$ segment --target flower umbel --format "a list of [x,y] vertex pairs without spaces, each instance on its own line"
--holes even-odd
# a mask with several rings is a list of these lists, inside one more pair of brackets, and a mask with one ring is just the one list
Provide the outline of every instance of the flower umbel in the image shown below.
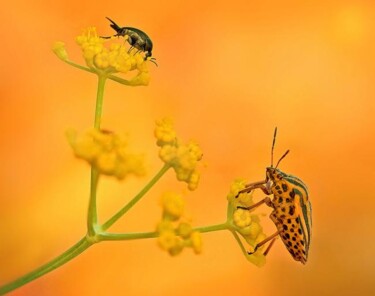
[[141,176],[145,174],[145,170],[143,162],[143,156],[130,153],[127,150],[127,142],[119,136],[111,132],[93,129],[82,135],[78,135],[76,131],[72,130],[67,131],[67,138],[76,156],[77,157],[85,160],[95,167],[102,174],[113,176],[123,180],[127,175],[132,174],[137,176]]
[[174,169],[178,180],[186,182],[190,190],[195,190],[199,184],[200,174],[197,169],[197,165],[202,158],[203,154],[197,143],[191,141],[185,144],[177,137],[173,127],[173,123],[169,118],[156,121],[155,136],[157,140],[157,145],[160,147],[159,156],[164,162],[171,165]]
[[181,196],[172,192],[163,193],[161,200],[161,204],[163,209],[162,221],[157,224],[157,231],[159,235],[158,239],[158,243],[160,247],[171,255],[174,256],[180,253],[186,247],[191,247],[196,254],[202,253],[202,241],[200,232],[193,230],[191,224],[187,222],[181,221],[184,210],[184,201]]
[[[262,226],[260,224],[260,220],[258,215],[253,214],[248,209],[242,209],[253,205],[253,192],[247,193],[242,193],[237,196],[239,191],[245,188],[246,183],[245,180],[239,179],[232,183],[227,197],[229,210],[228,211],[228,220],[232,225],[234,230],[241,235],[248,244],[253,248],[260,242],[266,238],[266,236],[263,232]],[[263,245],[253,254],[247,255],[247,259],[254,264],[258,266],[264,266],[266,258],[263,254]]]
[[[139,52],[129,51],[124,42],[116,42],[117,38],[106,39],[99,37],[94,27],[90,27],[85,29],[82,34],[76,37],[76,42],[80,47],[82,51],[82,54],[89,69],[85,68],[85,70],[102,75],[109,75],[119,73],[125,74],[135,70],[137,74],[128,80],[118,79],[113,79],[121,83],[132,86],[148,85],[150,80],[150,75],[147,62]],[[53,51],[59,58],[69,64],[82,69],[83,67],[75,64],[68,59],[68,55],[63,42],[55,42],[53,46]]]

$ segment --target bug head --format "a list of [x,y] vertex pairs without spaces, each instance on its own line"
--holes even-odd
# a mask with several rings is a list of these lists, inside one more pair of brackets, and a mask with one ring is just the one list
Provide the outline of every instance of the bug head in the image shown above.
[[267,182],[269,181],[274,182],[279,180],[282,179],[282,172],[277,168],[280,163],[282,159],[284,159],[289,152],[291,150],[287,150],[280,158],[277,163],[275,167],[273,165],[273,156],[274,148],[276,140],[277,130],[277,126],[274,131],[274,133],[271,151],[271,164],[270,166],[266,168],[266,178]]

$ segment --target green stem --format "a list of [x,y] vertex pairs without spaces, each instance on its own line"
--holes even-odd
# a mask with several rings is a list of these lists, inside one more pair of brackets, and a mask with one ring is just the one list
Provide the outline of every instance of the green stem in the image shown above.
[[140,192],[121,209],[102,225],[102,230],[104,231],[111,227],[115,222],[119,219],[135,205],[157,182],[168,170],[171,166],[167,164],[165,164],[161,169],[151,180]]
[[[134,86],[127,80],[121,78],[114,75],[107,75],[107,78],[114,81],[124,85],[130,86]],[[65,60],[66,63],[81,70],[91,73],[97,73],[96,71],[89,68],[75,63],[69,60]]]
[[0,288],[0,295],[3,295],[34,280],[55,269],[61,266],[66,263],[80,254],[92,245],[86,238],[83,238],[77,243],[65,252],[49,262],[43,265],[31,272],[1,287]]
[[[25,275],[10,283],[0,287],[0,295],[2,295],[26,284],[61,266],[77,256],[91,246],[95,242],[86,237],[80,240],[80,241],[65,252],[46,264]],[[154,238],[158,237],[158,232],[145,232],[143,233],[126,233],[122,234],[102,233],[96,234],[96,242],[105,241],[120,241],[141,239]],[[194,231],[199,231],[203,233],[224,230],[230,230],[230,226],[226,223],[193,228]],[[236,233],[233,233],[237,240],[240,242]],[[246,252],[242,245],[243,252],[246,253]]]
[[[103,233],[97,234],[98,237],[100,241],[117,241],[132,240],[139,239],[154,238],[158,237],[158,233],[156,232],[145,232],[141,233]],[[230,230],[228,224],[226,223],[221,223],[223,224],[219,224],[213,225],[194,228],[193,227],[193,231],[198,231],[202,233],[217,231],[226,230]]]
[[81,70],[92,73],[96,73],[95,71],[91,69],[80,65],[73,62],[69,60],[65,60],[66,63]]
[[[91,169],[91,176],[90,193],[89,206],[87,220],[88,236],[95,236],[96,232],[97,224],[97,209],[96,198],[97,188],[99,177],[99,171],[92,166]],[[106,77],[107,76],[98,74],[98,82],[96,104],[95,111],[94,128],[100,130],[101,119],[103,103],[104,92]]]
[[158,237],[158,233],[156,232],[144,232],[142,233],[101,233],[97,235],[100,241],[121,241],[132,240],[141,239],[154,238]]
[[123,79],[114,75],[108,75],[108,78],[114,81],[124,85],[131,86],[136,86],[132,84],[131,85],[130,81]]
[[241,249],[241,250],[247,259],[248,255],[248,254],[240,238],[236,232],[232,230],[231,231],[231,232],[235,238]]
[[226,223],[221,223],[223,224],[219,224],[207,226],[194,228],[194,230],[198,231],[202,233],[217,231],[223,230],[227,230],[229,229],[229,225]]
[[96,101],[95,118],[94,125],[95,129],[100,129],[101,119],[102,110],[103,102],[103,97],[105,84],[107,77],[104,75],[98,75],[98,80],[97,97]]
[[91,176],[90,193],[89,206],[87,219],[87,223],[88,235],[93,237],[96,233],[97,225],[97,208],[96,199],[97,187],[99,179],[99,174],[98,170],[92,167],[91,170]]

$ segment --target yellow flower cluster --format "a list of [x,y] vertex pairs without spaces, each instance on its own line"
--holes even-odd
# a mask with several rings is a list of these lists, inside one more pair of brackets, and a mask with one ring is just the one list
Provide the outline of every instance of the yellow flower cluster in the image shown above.
[[93,129],[82,135],[78,135],[76,131],[72,130],[67,131],[67,135],[68,141],[73,149],[76,157],[86,160],[102,174],[118,177],[118,179],[124,179],[127,175],[132,174],[140,176],[145,174],[145,168],[143,162],[143,156],[132,154],[127,151],[127,142],[119,136],[111,132]]
[[[150,75],[146,61],[139,52],[134,53],[129,51],[125,46],[123,40],[118,43],[111,43],[108,49],[105,45],[106,42],[111,42],[115,37],[111,39],[105,39],[98,36],[95,27],[91,27],[84,30],[82,34],[76,37],[77,44],[81,47],[82,53],[88,67],[94,72],[103,74],[126,73],[130,71],[137,70],[138,74],[136,75],[127,82],[127,85],[135,86],[142,85],[148,85],[150,80]],[[63,42],[55,42],[52,49],[59,58],[64,61],[68,62],[68,56]]]
[[173,123],[170,119],[166,118],[156,122],[156,126],[154,134],[157,140],[157,145],[160,147],[159,156],[164,162],[174,168],[178,180],[186,182],[188,185],[189,190],[195,190],[199,184],[200,174],[196,168],[203,155],[201,150],[197,143],[191,141],[184,145],[181,140],[177,137],[173,127]]
[[158,244],[163,250],[167,251],[170,255],[174,256],[180,253],[186,247],[191,247],[196,254],[202,253],[202,241],[200,232],[192,230],[191,223],[180,221],[184,211],[185,203],[183,199],[180,195],[170,192],[166,192],[161,199],[161,203],[163,210],[163,216],[162,221],[158,223],[157,227],[158,237]]
[[[246,184],[244,180],[240,179],[234,181],[231,185],[229,194],[227,196],[229,206],[231,210],[230,217],[232,224],[233,228],[245,239],[248,244],[254,248],[259,242],[263,241],[266,237],[260,224],[260,220],[258,215],[253,214],[249,211],[238,207],[250,207],[253,203],[253,192],[247,193],[242,193],[237,196],[238,192],[243,189],[244,189]],[[254,264],[258,266],[263,266],[266,260],[263,254],[265,248],[262,246],[253,254],[247,256],[247,259]]]

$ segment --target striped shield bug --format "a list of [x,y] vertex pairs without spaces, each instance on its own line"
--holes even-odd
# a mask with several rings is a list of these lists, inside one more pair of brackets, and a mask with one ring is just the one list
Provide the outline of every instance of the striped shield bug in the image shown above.
[[307,187],[302,180],[292,175],[287,174],[278,169],[279,162],[289,153],[289,149],[284,153],[274,168],[273,163],[273,153],[276,139],[277,129],[275,127],[271,152],[271,166],[266,168],[266,179],[258,182],[247,184],[245,188],[239,192],[237,196],[241,193],[249,192],[257,188],[261,189],[266,195],[273,195],[273,200],[268,196],[249,207],[239,207],[243,209],[252,210],[265,203],[269,207],[273,208],[270,217],[277,227],[277,231],[256,245],[253,252],[248,252],[249,255],[253,254],[258,248],[270,242],[269,246],[264,253],[265,256],[268,253],[276,238],[280,236],[287,249],[294,259],[304,264],[307,262],[312,232],[312,211]]

